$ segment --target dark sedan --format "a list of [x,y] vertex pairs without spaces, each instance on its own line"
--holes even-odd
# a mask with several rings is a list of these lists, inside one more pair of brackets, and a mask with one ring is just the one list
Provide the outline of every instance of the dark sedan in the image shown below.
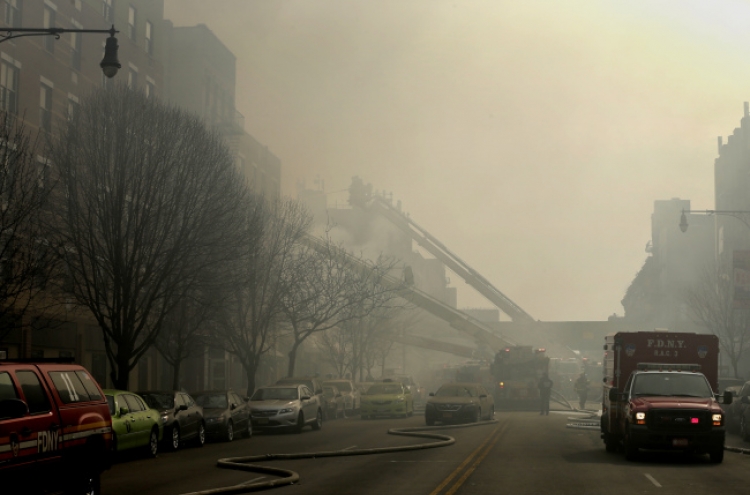
[[425,418],[427,426],[431,426],[438,422],[444,423],[463,422],[476,422],[484,419],[488,420],[494,418],[494,400],[482,385],[475,383],[449,383],[441,386],[435,394],[431,393],[425,407]]
[[171,450],[176,450],[187,442],[192,441],[198,446],[204,446],[206,433],[202,409],[189,394],[179,391],[143,391],[138,393],[147,403],[152,408],[158,410],[165,419],[163,440]]
[[232,441],[236,434],[243,434],[249,438],[252,434],[252,427],[250,419],[250,408],[247,402],[232,390],[215,390],[195,393],[194,397],[197,404],[203,407],[204,416],[206,427],[206,433],[209,437],[218,438],[228,441]]

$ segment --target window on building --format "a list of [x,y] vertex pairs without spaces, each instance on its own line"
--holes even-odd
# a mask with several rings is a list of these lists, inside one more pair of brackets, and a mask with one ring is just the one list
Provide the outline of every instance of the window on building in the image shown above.
[[53,88],[44,83],[42,83],[40,87],[40,113],[39,128],[50,133],[52,125],[52,98]]
[[[55,27],[55,10],[51,7],[45,4],[43,15],[43,28],[50,28]],[[52,52],[54,51],[55,41],[56,38],[53,36],[44,36],[44,47],[46,51]]]
[[39,188],[43,190],[49,185],[49,181],[51,165],[48,160],[38,155],[37,160],[38,167],[37,172],[37,184]]
[[5,0],[5,16],[6,24],[11,27],[21,27],[22,0]]
[[155,87],[155,83],[147,78],[147,80],[145,86],[145,93],[147,97],[155,97],[156,95]]
[[152,37],[153,31],[153,26],[150,21],[146,21],[145,28],[145,50],[148,55],[153,55],[153,41]]
[[72,67],[76,70],[80,70],[81,66],[81,37],[80,33],[71,33],[71,63]]
[[79,101],[77,97],[69,94],[68,96],[67,115],[68,120],[73,120],[78,111]]
[[131,67],[128,72],[128,80],[127,82],[128,88],[134,89],[137,87],[138,77],[138,72]]
[[5,111],[12,114],[17,114],[18,108],[18,69],[12,64],[4,60],[0,60],[0,108]]
[[103,16],[106,22],[112,24],[114,23],[114,0],[102,0],[102,10]]
[[131,40],[135,40],[136,36],[136,9],[131,5],[128,10],[128,36]]

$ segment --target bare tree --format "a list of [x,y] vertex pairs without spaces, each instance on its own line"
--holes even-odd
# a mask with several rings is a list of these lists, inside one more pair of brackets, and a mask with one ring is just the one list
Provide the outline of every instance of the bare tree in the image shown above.
[[[45,161],[40,161],[38,157],[44,153],[36,135],[25,128],[22,121],[5,112],[0,112],[0,343],[13,330],[33,321],[33,316],[42,314],[49,305],[49,299],[41,297],[50,276],[54,273],[57,259],[44,231],[42,218],[46,214],[53,184],[47,174],[49,164]],[[35,312],[28,311],[33,305]]]
[[[343,316],[335,332],[321,339],[319,346],[339,372],[339,377],[349,371],[353,377],[359,372],[361,381],[364,365],[364,357],[368,347],[373,340],[383,320],[390,318],[398,310],[408,306],[405,301],[398,299],[399,294],[404,288],[403,282],[390,276],[398,264],[395,260],[381,256],[373,262],[350,256],[353,277],[350,283],[350,292],[357,294],[356,303],[345,308]],[[347,357],[342,357],[342,353],[348,353]]]
[[167,317],[195,286],[204,274],[234,258],[241,243],[241,205],[247,189],[233,162],[231,154],[220,137],[207,129],[199,118],[124,87],[97,90],[83,101],[75,117],[64,126],[59,138],[54,142],[51,155],[60,173],[60,189],[53,224],[60,255],[69,270],[69,291],[78,303],[90,311],[102,330],[113,383],[118,388],[127,390],[130,371],[153,343]]
[[734,308],[734,295],[733,278],[731,272],[717,262],[705,266],[699,280],[694,286],[687,291],[686,302],[693,320],[718,337],[721,350],[728,357],[735,376],[739,377],[738,367],[742,357],[750,342],[750,310]]
[[245,370],[248,384],[247,395],[251,396],[255,389],[256,375],[262,357],[272,349],[276,341],[279,322],[283,314],[283,299],[289,288],[288,284],[291,277],[288,272],[294,269],[295,251],[301,239],[306,235],[311,223],[311,217],[301,204],[292,200],[267,201],[262,197],[256,197],[247,208],[247,219],[244,227],[247,240],[244,255],[237,260],[234,267],[232,288],[225,294],[226,307],[219,320],[223,338],[228,350],[237,357]]
[[180,390],[181,365],[185,360],[202,352],[207,344],[214,313],[220,302],[211,297],[211,293],[200,291],[196,291],[185,295],[165,318],[161,329],[155,341],[155,346],[162,356],[172,368],[172,390]]
[[[388,267],[383,266],[377,267],[368,265],[363,261],[350,255],[340,246],[334,244],[327,235],[324,239],[307,239],[299,245],[294,257],[292,269],[285,272],[286,283],[289,288],[284,295],[282,302],[285,321],[291,329],[292,344],[288,354],[288,376],[293,376],[298,349],[312,335],[323,332],[352,320],[362,318],[378,308],[383,299],[383,293],[393,292],[393,288],[370,282]],[[361,271],[365,266],[367,271],[366,278]]]

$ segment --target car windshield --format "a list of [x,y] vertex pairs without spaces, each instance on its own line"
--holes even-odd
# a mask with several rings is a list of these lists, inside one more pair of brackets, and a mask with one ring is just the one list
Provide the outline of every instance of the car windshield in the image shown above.
[[151,408],[158,409],[169,409],[174,407],[174,398],[172,394],[161,394],[149,393],[141,395],[143,398]]
[[204,395],[199,395],[195,397],[196,403],[202,407],[210,409],[210,408],[223,409],[227,408],[227,399],[225,394],[206,394]]
[[634,396],[678,396],[708,398],[712,397],[713,393],[707,381],[703,375],[699,374],[655,373],[647,373],[636,376],[633,383],[632,392]]
[[398,385],[390,384],[373,384],[368,390],[367,395],[376,395],[380,394],[389,395],[402,394],[403,390],[402,386]]
[[299,396],[297,387],[289,388],[260,388],[254,393],[251,399],[253,401],[276,400],[297,400]]
[[435,396],[448,397],[473,397],[477,395],[471,389],[460,385],[444,385],[436,392]]

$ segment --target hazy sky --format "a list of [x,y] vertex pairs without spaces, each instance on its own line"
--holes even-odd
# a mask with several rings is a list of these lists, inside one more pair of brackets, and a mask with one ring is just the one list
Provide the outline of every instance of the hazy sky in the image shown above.
[[[207,24],[237,57],[237,108],[245,117],[245,128],[283,161],[283,193],[296,197],[296,182],[304,179],[310,187],[320,175],[332,201],[346,202],[345,189],[355,174],[399,199],[412,217],[535,318],[546,321],[603,320],[613,313],[623,314],[621,298],[645,260],[654,200],[678,197],[692,200],[693,209],[713,209],[713,162],[717,154],[717,136],[730,134],[739,125],[744,101],[750,100],[750,4],[744,1],[630,0],[511,1],[493,0],[166,0],[166,16],[177,25]],[[459,306],[491,307],[454,275],[450,278],[459,290]]]

